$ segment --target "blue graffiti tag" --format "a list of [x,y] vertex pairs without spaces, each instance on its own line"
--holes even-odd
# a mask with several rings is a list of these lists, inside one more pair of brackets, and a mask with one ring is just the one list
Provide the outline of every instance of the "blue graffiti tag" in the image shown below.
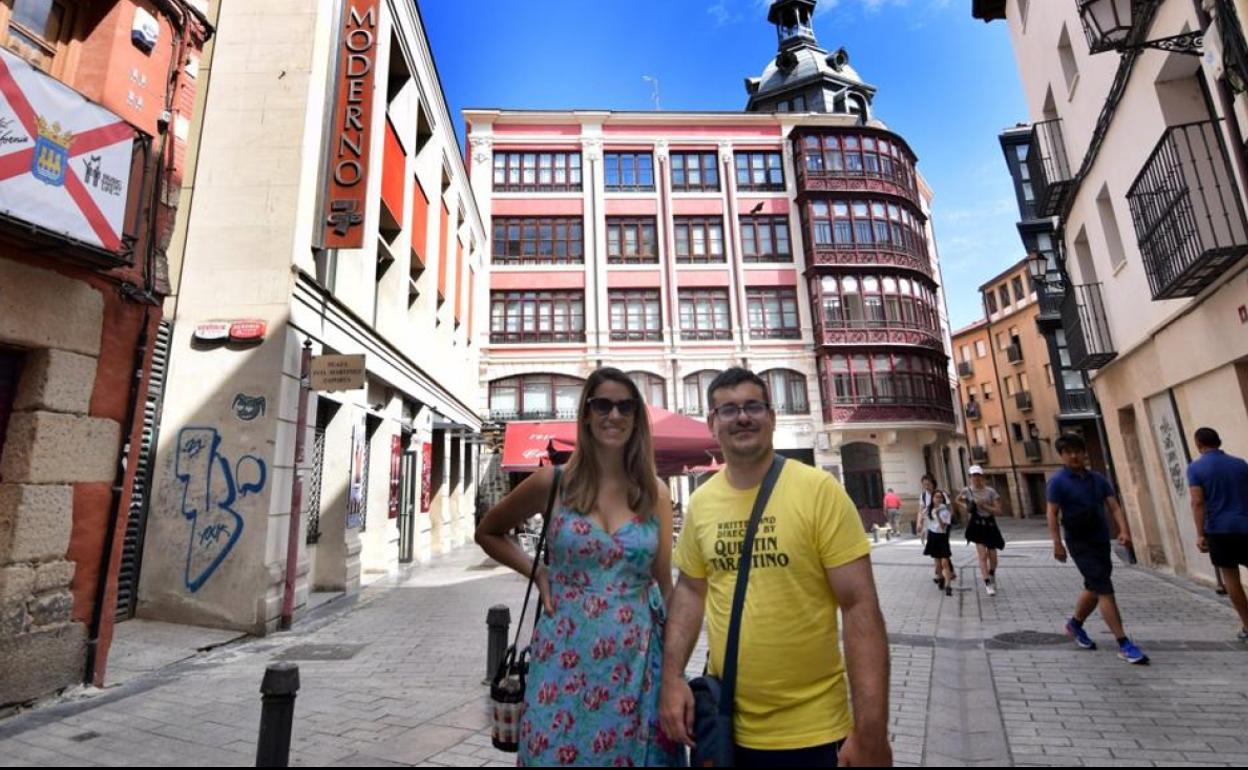
[[267,481],[267,467],[264,461],[252,455],[243,455],[233,466],[220,452],[221,437],[214,428],[188,427],[179,432],[175,476],[183,484],[182,513],[191,523],[185,570],[185,583],[190,592],[198,592],[233,549],[244,528],[243,518],[233,506],[239,499],[262,491]]

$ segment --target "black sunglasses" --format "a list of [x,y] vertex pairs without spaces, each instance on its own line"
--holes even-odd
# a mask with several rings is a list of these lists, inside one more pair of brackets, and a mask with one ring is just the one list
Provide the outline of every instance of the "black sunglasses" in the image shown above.
[[608,416],[614,408],[620,415],[626,417],[632,415],[635,411],[637,407],[637,402],[632,398],[619,400],[618,401],[603,397],[597,397],[588,399],[587,404],[593,412],[601,416]]

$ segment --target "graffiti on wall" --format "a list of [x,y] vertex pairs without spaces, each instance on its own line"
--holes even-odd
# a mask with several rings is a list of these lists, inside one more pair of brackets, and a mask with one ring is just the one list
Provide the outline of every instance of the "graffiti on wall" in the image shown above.
[[252,455],[242,455],[233,463],[220,451],[221,437],[217,429],[204,427],[188,427],[179,432],[174,474],[183,487],[181,511],[190,524],[190,530],[185,569],[185,585],[193,593],[198,591],[209,579],[234,548],[244,530],[244,519],[235,507],[240,501],[263,490],[267,481],[267,465],[263,460]]
[[231,407],[238,419],[249,422],[265,415],[267,407],[267,400],[265,396],[250,396],[241,392],[236,394]]

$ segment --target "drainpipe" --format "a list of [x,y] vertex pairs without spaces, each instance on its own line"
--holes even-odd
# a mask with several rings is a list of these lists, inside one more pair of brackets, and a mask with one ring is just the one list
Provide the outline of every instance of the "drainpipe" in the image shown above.
[[1027,518],[1023,504],[1023,491],[1013,447],[1013,440],[1009,429],[1005,398],[1006,392],[997,365],[997,355],[998,351],[995,344],[995,337],[993,333],[993,325],[985,302],[985,317],[989,319],[987,328],[988,334],[988,344],[995,379],[998,386],[998,396],[1002,405],[1002,417],[1007,424],[1003,426],[1012,474],[1018,491],[1018,500],[1019,504],[1018,519]]

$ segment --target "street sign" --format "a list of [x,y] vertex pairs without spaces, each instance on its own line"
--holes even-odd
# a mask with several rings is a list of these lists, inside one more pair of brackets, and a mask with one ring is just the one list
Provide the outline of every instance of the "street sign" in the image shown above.
[[365,374],[366,370],[365,355],[324,355],[313,357],[311,365],[311,389],[315,391],[332,391],[355,390],[365,387]]

